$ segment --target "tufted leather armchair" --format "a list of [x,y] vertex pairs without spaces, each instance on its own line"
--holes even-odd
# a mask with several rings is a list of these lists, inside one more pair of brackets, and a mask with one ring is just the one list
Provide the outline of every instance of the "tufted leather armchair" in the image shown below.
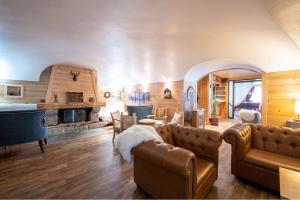
[[231,170],[233,174],[239,177],[247,179],[274,190],[279,191],[279,167],[283,167],[298,171],[300,171],[300,131],[288,128],[281,128],[274,126],[247,124],[237,124],[225,131],[223,135],[225,141],[232,145]]
[[134,161],[134,180],[137,185],[153,197],[156,198],[204,198],[214,183],[218,176],[218,149],[222,142],[222,137],[220,133],[215,131],[185,127],[168,124],[164,126],[155,128],[161,136],[165,143],[155,140],[145,142],[133,149]]

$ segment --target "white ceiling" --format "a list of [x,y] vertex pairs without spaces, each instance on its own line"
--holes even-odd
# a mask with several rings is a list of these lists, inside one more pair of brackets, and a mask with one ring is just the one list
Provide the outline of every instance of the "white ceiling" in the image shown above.
[[287,34],[300,48],[300,0],[263,0],[263,2],[266,8],[269,12],[273,18]]
[[214,72],[213,74],[222,78],[224,78],[232,80],[252,79],[256,79],[261,78],[261,74],[257,72],[249,70],[241,69],[232,69],[228,70],[223,70]]
[[224,59],[238,60],[239,64],[248,63],[265,71],[274,71],[300,68],[300,49],[280,27],[271,16],[263,3],[259,0],[115,0],[0,0],[0,78],[28,80],[37,80],[41,71],[47,66],[57,63],[66,63],[86,66],[96,68],[100,85],[113,86],[127,84],[177,80],[182,80],[187,72],[194,66],[202,62]]

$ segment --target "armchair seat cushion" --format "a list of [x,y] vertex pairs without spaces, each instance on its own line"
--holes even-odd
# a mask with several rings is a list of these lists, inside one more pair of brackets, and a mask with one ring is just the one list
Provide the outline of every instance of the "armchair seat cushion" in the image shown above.
[[293,170],[300,171],[300,159],[283,155],[282,154],[278,154],[266,151],[264,151],[252,148],[253,149],[250,149],[248,153],[245,155],[244,160],[246,162],[269,169],[273,171],[279,172],[279,167],[282,167],[287,168]]
[[197,157],[197,188],[201,186],[202,184],[206,182],[207,178],[216,170],[216,168],[213,163],[207,160],[203,159],[199,157]]

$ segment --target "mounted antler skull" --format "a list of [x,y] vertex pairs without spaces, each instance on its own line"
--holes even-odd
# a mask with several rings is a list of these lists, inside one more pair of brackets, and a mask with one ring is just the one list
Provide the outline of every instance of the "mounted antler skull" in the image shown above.
[[80,72],[74,72],[73,71],[69,72],[73,75],[73,81],[77,81],[77,78],[80,74]]

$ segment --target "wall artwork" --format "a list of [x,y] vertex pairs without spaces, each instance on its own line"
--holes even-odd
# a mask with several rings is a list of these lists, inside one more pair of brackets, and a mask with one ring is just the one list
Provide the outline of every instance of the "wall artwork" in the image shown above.
[[168,88],[167,87],[164,91],[164,98],[167,99],[172,99],[172,93],[170,89]]
[[104,93],[104,97],[106,98],[110,98],[111,97],[111,93],[107,91]]
[[23,94],[24,90],[23,92],[24,86],[22,85],[11,84],[7,84],[5,85],[4,86],[4,97],[15,98],[23,98]]
[[150,93],[148,92],[133,92],[131,93],[130,93],[128,97],[130,101],[135,102],[133,103],[138,103],[140,105],[145,103],[145,101],[150,101]]

